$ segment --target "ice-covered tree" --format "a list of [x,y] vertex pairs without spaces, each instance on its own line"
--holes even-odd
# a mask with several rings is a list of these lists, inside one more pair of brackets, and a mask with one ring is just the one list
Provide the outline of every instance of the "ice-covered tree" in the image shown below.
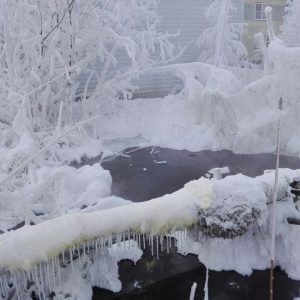
[[217,66],[222,65],[227,65],[236,66],[240,65],[242,59],[247,57],[247,52],[245,46],[240,42],[241,30],[238,26],[229,22],[229,15],[230,11],[236,11],[235,7],[230,0],[215,0],[205,11],[204,15],[211,27],[206,28],[197,40],[197,46],[201,49],[201,53],[199,57],[200,61],[213,64]]
[[[17,195],[15,191],[30,182],[28,169],[42,166],[46,160],[48,165],[58,165],[71,160],[79,160],[84,155],[89,157],[99,155],[101,151],[100,142],[89,140],[80,124],[74,125],[75,115],[77,121],[84,120],[109,109],[110,104],[122,93],[126,97],[130,97],[130,93],[133,88],[130,84],[132,78],[137,76],[139,71],[163,61],[167,61],[172,55],[174,46],[169,42],[170,35],[157,32],[156,25],[162,20],[155,12],[160,0],[53,0],[49,1],[39,0],[2,0],[0,4],[0,149],[1,156],[0,167],[0,201],[10,198],[23,203],[27,201],[25,195]],[[78,77],[84,72],[89,73],[81,108],[75,101],[76,90],[78,86]],[[89,79],[95,75],[97,79],[96,89],[87,98]],[[122,58],[127,57],[129,61],[127,67],[118,68],[117,51],[122,52]],[[101,62],[100,68],[93,67],[96,61]],[[152,53],[160,52],[160,59]],[[72,157],[68,157],[72,151]]]
[[[18,142],[25,130],[28,138],[30,135],[34,141],[37,137],[36,132],[52,131],[57,125],[61,101],[64,105],[60,119],[62,126],[73,123],[73,107],[79,75],[87,71],[88,77],[82,101],[82,111],[76,110],[77,121],[80,117],[87,118],[104,110],[109,111],[115,98],[121,94],[125,97],[129,97],[133,88],[130,84],[131,79],[138,74],[139,70],[148,68],[157,63],[151,54],[159,52],[161,61],[167,61],[172,55],[174,46],[168,40],[171,35],[156,32],[156,26],[161,20],[155,10],[159,4],[159,0],[84,0],[49,1],[35,0],[2,0],[0,4],[0,117],[0,127],[3,137],[0,142],[0,146],[16,147],[13,138],[17,137]],[[125,67],[119,68],[116,52],[123,52],[122,59],[127,56],[129,64]],[[96,88],[87,100],[87,93],[89,82],[94,75],[97,81]],[[94,67],[95,61],[102,61],[99,68]]]
[[[63,122],[70,122],[72,118],[72,108],[71,104],[74,100],[78,77],[81,72],[89,72],[97,76],[98,82],[96,90],[97,95],[101,95],[102,101],[110,99],[130,87],[131,72],[152,66],[151,54],[159,47],[162,59],[166,59],[172,54],[173,46],[168,40],[169,35],[164,35],[157,32],[155,28],[160,19],[155,11],[159,1],[155,0],[148,1],[128,0],[123,1],[115,0],[70,0],[62,1],[54,0],[50,1],[34,0],[5,0],[0,2],[0,37],[1,41],[0,50],[0,83],[1,89],[0,108],[1,120],[11,125],[16,116],[21,104],[35,131],[43,130],[56,122],[61,101],[65,103]],[[108,72],[111,66],[116,66],[118,62],[115,53],[121,50],[129,57],[130,65],[124,70],[114,73]],[[102,61],[102,68],[100,72],[93,69],[93,64],[97,59]],[[94,106],[91,111],[96,111]]]
[[300,0],[287,0],[286,14],[285,14],[284,18],[284,22],[282,26],[281,25],[281,30],[282,34],[281,35],[286,45],[291,46],[300,46]]

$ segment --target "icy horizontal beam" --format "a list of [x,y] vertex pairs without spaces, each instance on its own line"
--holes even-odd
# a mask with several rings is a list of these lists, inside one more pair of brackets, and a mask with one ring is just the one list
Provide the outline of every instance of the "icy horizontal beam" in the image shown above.
[[130,205],[89,213],[67,214],[34,226],[26,226],[15,231],[8,232],[0,236],[0,267],[6,270],[13,272],[20,270],[29,270],[36,264],[50,259],[57,256],[66,249],[98,237],[104,237],[114,234],[118,234],[126,232],[134,232],[138,234],[146,234],[151,236],[164,234],[189,227],[197,221],[197,213],[196,206],[204,207],[204,201],[213,197],[211,180],[203,179],[199,179],[198,185],[202,193],[197,196],[193,195],[186,187],[170,195],[166,195],[162,197],[146,202],[138,203],[134,203]]
[[[229,176],[221,180],[210,180],[203,178],[190,182],[183,188],[173,193],[146,202],[136,203],[130,205],[89,213],[67,214],[34,226],[26,226],[15,231],[8,232],[0,236],[0,268],[13,273],[22,270],[28,271],[38,264],[56,257],[65,251],[74,247],[99,238],[131,232],[137,235],[158,236],[169,234],[179,230],[191,228],[196,239],[199,237],[195,231],[201,231],[212,237],[219,237],[232,238],[231,232],[235,233],[233,237],[244,233],[250,224],[259,219],[266,218],[267,202],[271,198],[274,181],[274,172],[270,171],[262,176],[251,178],[241,175]],[[279,173],[279,182],[278,199],[282,199],[287,196],[287,191],[291,182],[299,176],[299,172],[287,169],[281,169]],[[255,207],[255,216],[253,213]]]

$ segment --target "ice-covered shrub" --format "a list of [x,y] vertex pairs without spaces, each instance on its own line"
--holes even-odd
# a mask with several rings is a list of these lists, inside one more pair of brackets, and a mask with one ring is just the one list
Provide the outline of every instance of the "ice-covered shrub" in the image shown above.
[[[61,100],[65,104],[63,122],[69,123],[72,119],[72,105],[74,101],[77,85],[77,79],[81,72],[95,73],[98,79],[97,87],[91,98],[98,96],[97,101],[111,100],[119,93],[125,93],[126,89],[130,89],[131,72],[150,66],[156,62],[151,59],[151,53],[160,48],[162,61],[172,56],[173,46],[167,39],[171,36],[158,33],[155,28],[160,19],[154,9],[158,6],[158,0],[144,1],[117,1],[94,0],[82,1],[78,0],[58,1],[37,1],[33,3],[28,0],[14,1],[2,1],[0,5],[1,27],[0,47],[1,59],[0,83],[2,91],[0,101],[0,119],[6,123],[11,124],[18,111],[22,100],[26,103],[23,107],[35,131],[47,128],[56,123]],[[112,76],[110,68],[117,65],[116,51],[123,50],[131,63],[126,69],[116,73]],[[103,61],[103,67],[99,74],[93,68],[93,64],[97,59]],[[89,111],[95,113],[95,104]]]

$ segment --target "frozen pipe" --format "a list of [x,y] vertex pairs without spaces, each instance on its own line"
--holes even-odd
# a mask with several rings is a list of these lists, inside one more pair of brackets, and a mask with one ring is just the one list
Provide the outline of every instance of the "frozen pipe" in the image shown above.
[[268,33],[270,41],[273,41],[275,36],[274,29],[273,21],[272,16],[272,8],[269,6],[267,6],[264,11],[267,19],[268,29]]
[[[108,242],[107,237],[131,232],[136,234],[149,236],[153,247],[153,237],[160,235],[166,235],[178,231],[199,226],[201,231],[201,224],[200,219],[211,218],[216,214],[218,221],[220,216],[232,219],[234,209],[239,213],[235,226],[239,227],[241,214],[254,209],[263,211],[266,207],[274,181],[274,175],[271,171],[259,177],[253,178],[242,175],[229,176],[221,180],[210,180],[203,178],[189,182],[181,189],[173,193],[146,202],[134,203],[130,205],[89,213],[66,214],[54,219],[32,226],[25,226],[15,231],[6,232],[0,236],[0,269],[9,271],[13,273],[22,270],[28,271],[41,262],[48,261],[64,252],[69,253],[72,260],[74,246],[81,245],[88,241],[95,241],[102,245],[100,251],[103,251],[104,244]],[[278,196],[285,197],[287,193],[287,185],[300,175],[298,171],[283,169],[279,171],[279,187]]]

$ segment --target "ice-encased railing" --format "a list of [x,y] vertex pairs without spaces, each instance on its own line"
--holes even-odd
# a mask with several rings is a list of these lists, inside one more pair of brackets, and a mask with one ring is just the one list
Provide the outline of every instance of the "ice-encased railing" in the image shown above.
[[[23,293],[34,285],[39,298],[43,299],[52,292],[61,284],[62,274],[66,269],[75,274],[80,265],[84,266],[91,263],[100,257],[105,257],[109,260],[116,261],[122,256],[124,258],[138,252],[146,246],[150,246],[152,255],[157,256],[159,252],[163,250],[168,251],[173,246],[179,247],[180,252],[187,253],[189,243],[194,243],[190,249],[191,253],[202,251],[206,241],[223,240],[223,238],[232,238],[225,243],[236,244],[240,237],[234,238],[240,234],[244,234],[244,230],[233,236],[218,236],[214,230],[215,225],[223,227],[223,232],[234,231],[241,226],[238,218],[231,220],[225,216],[230,216],[236,206],[243,207],[247,217],[252,215],[252,208],[259,212],[247,225],[257,229],[260,234],[268,234],[263,230],[258,229],[265,225],[268,219],[267,204],[272,197],[272,191],[274,183],[274,171],[255,178],[251,178],[241,175],[229,176],[221,180],[210,180],[202,178],[189,183],[183,188],[172,194],[144,202],[91,213],[67,215],[33,226],[26,226],[15,231],[3,234],[0,238],[0,264],[2,273],[0,283],[1,292],[4,298],[8,297],[9,285],[15,287],[16,294],[19,299],[23,299]],[[300,217],[296,209],[293,210],[287,192],[290,183],[300,176],[300,172],[282,168],[279,173],[278,200],[286,199],[289,216]],[[262,255],[258,252],[259,258],[250,261],[250,268],[258,268]],[[206,219],[204,228],[199,219],[199,211],[205,212]],[[120,285],[109,285],[104,287],[115,291],[119,291]],[[126,247],[130,249],[126,256],[119,255]],[[208,261],[207,268],[215,268]],[[279,233],[278,240],[283,238]],[[259,240],[250,241],[256,244]],[[175,238],[175,243],[171,237]]]

